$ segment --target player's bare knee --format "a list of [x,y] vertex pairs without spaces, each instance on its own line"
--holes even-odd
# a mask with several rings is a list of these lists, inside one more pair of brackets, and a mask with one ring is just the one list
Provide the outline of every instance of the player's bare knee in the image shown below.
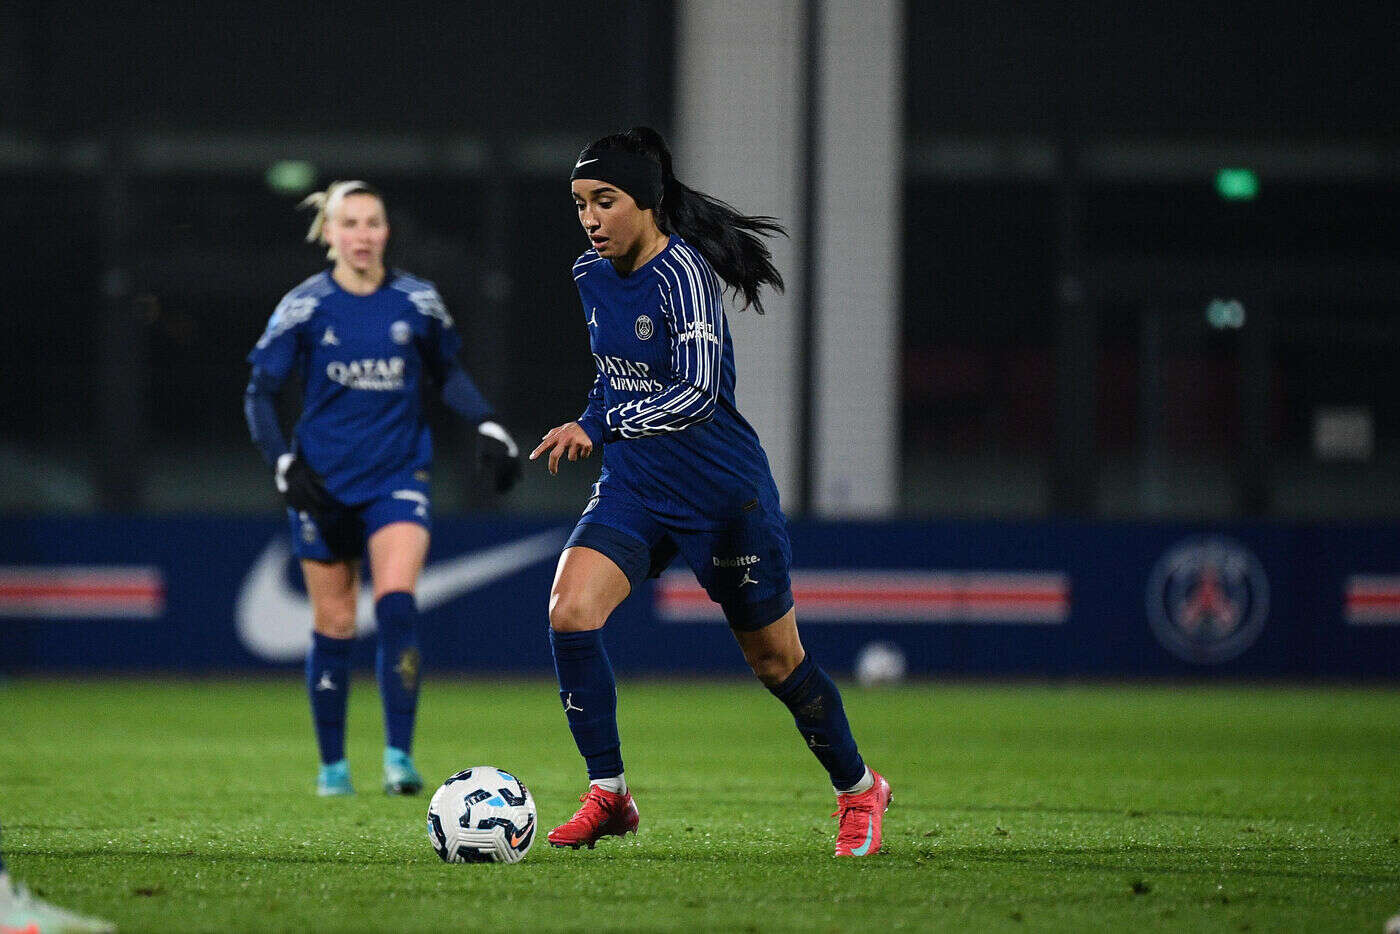
[[355,637],[355,613],[353,609],[339,608],[318,608],[314,614],[314,627],[316,632],[331,638],[344,639]]
[[586,631],[601,628],[605,620],[591,601],[572,594],[555,592],[550,598],[549,617],[551,628],[557,632],[571,632]]
[[780,684],[788,677],[801,661],[801,657],[793,658],[790,653],[780,646],[754,645],[745,647],[745,658],[756,676],[766,685],[771,687]]

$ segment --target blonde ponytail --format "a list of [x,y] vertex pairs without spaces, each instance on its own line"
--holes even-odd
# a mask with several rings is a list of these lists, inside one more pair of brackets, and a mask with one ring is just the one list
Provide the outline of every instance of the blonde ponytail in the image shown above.
[[362,193],[371,195],[383,202],[383,197],[374,187],[363,181],[333,181],[326,190],[314,192],[308,195],[299,203],[298,208],[315,208],[316,212],[305,238],[306,242],[327,244],[327,258],[334,261],[338,258],[333,247],[329,247],[324,231],[327,220],[339,207],[344,198],[349,195]]

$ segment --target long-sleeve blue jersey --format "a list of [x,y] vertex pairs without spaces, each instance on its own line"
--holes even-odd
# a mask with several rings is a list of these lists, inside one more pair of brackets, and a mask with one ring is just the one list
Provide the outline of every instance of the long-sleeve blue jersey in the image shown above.
[[[423,380],[435,381],[463,415],[476,423],[489,417],[490,409],[455,360],[461,341],[435,288],[425,281],[394,270],[376,292],[363,296],[347,293],[326,270],[299,284],[282,299],[248,359],[255,368],[249,395],[275,393],[293,371],[298,371],[303,387],[303,411],[294,433],[298,453],[322,477],[330,494],[351,506],[385,495],[398,476],[428,469],[432,454],[431,436],[423,417]],[[258,430],[251,400],[249,420],[257,438]]]
[[581,297],[597,372],[586,409],[578,420],[595,445],[603,444],[602,487],[619,485],[661,519],[680,528],[720,529],[757,503],[777,509],[778,497],[766,456],[754,430],[736,409],[734,353],[723,305],[723,283],[703,256],[680,237],[672,236],[667,246],[652,260],[623,277],[592,249],[577,260],[572,271]]

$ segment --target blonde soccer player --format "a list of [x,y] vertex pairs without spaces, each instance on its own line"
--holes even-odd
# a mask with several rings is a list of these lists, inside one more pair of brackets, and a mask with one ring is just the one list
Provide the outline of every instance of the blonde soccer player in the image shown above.
[[[519,452],[509,434],[494,419],[492,409],[457,360],[462,339],[433,284],[384,264],[390,229],[383,195],[362,181],[337,182],[302,203],[317,210],[307,239],[325,245],[332,265],[301,283],[282,298],[248,359],[253,366],[244,407],[252,437],[274,471],[275,484],[285,500],[295,556],[299,558],[313,610],[312,643],[306,663],[306,683],[320,755],[317,790],[322,796],[353,793],[344,744],[351,647],[354,641],[360,562],[368,557],[378,632],[376,673],[385,718],[384,789],[390,794],[416,794],[423,785],[411,757],[421,663],[415,591],[428,549],[431,530],[429,480],[433,444],[423,411],[423,387],[433,386],[444,403],[477,428],[480,464],[497,491],[507,490],[520,476]],[[293,376],[302,382],[302,411],[289,444],[278,423],[276,399]]]

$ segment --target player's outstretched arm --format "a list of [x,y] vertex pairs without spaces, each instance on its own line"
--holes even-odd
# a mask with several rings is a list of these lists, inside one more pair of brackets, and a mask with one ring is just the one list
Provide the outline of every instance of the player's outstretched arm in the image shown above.
[[540,455],[548,453],[548,467],[551,474],[557,474],[559,460],[566,455],[570,462],[589,457],[593,449],[593,441],[576,420],[552,429],[544,435],[541,442],[530,455],[530,460],[536,460]]
[[270,466],[277,466],[280,458],[290,450],[280,427],[276,404],[283,385],[283,379],[258,366],[254,366],[245,392],[244,411],[251,437]]

